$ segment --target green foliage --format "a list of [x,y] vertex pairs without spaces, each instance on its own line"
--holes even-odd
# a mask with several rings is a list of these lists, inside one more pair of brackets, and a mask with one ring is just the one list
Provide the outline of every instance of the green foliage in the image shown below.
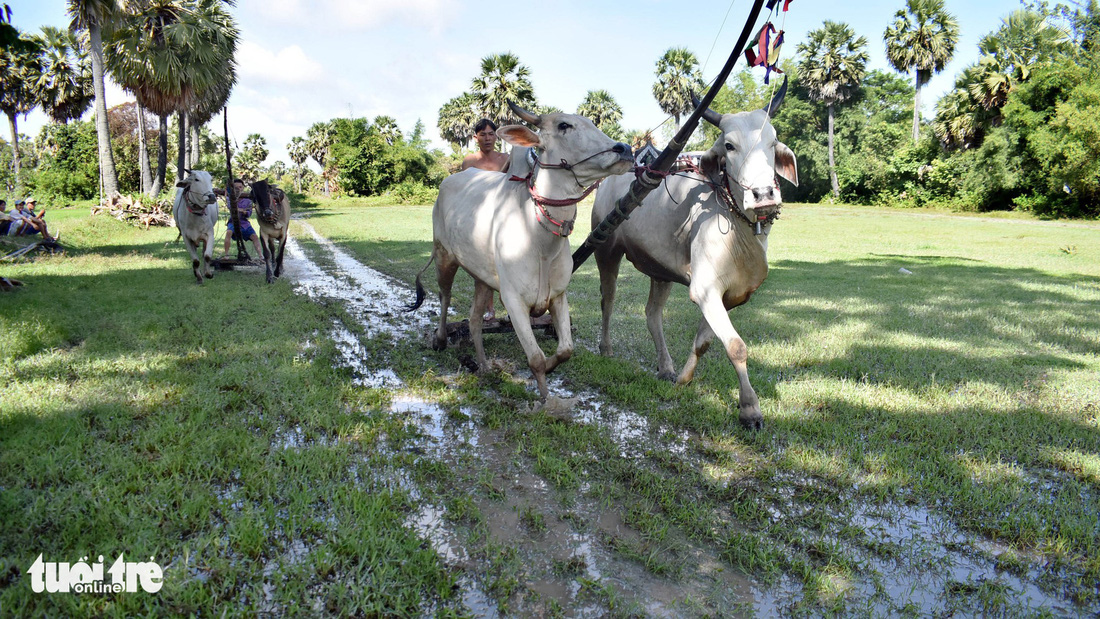
[[[401,201],[418,199],[424,192],[409,188],[437,184],[442,177],[435,166],[435,161],[431,154],[421,148],[417,148],[402,140],[398,131],[395,136],[396,122],[385,133],[365,118],[354,119],[334,119],[330,124],[332,131],[332,143],[329,149],[329,165],[341,190],[350,195],[370,196],[385,193],[395,186],[403,185]],[[387,117],[378,117],[385,121],[393,121]],[[389,127],[389,123],[383,122],[384,126]]]
[[98,174],[98,144],[94,126],[91,122],[78,122],[69,124],[50,124],[43,128],[37,140],[41,157],[35,180],[34,192],[39,199],[55,203],[63,199],[81,200],[94,198],[97,194]]

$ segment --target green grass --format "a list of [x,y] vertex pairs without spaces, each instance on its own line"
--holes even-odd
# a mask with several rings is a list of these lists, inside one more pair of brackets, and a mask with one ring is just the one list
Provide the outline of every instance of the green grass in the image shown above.
[[[628,412],[648,424],[636,438],[619,436],[603,424],[559,421],[524,411],[534,400],[520,348],[512,335],[487,335],[487,353],[518,370],[478,377],[461,372],[457,350],[434,352],[418,339],[367,338],[338,304],[315,304],[294,294],[286,280],[269,287],[255,274],[221,273],[204,287],[195,286],[174,230],[141,231],[73,209],[51,211],[69,254],[0,267],[0,275],[27,280],[27,288],[0,297],[0,373],[8,380],[0,405],[0,605],[5,614],[251,613],[273,607],[289,613],[396,614],[462,611],[453,585],[464,572],[505,612],[561,614],[560,600],[532,598],[527,585],[545,576],[523,548],[552,542],[563,530],[585,533],[646,578],[691,583],[702,555],[758,584],[780,584],[780,607],[794,613],[920,613],[882,583],[912,580],[952,556],[999,556],[996,580],[944,580],[936,612],[980,608],[996,614],[1025,612],[1007,584],[1009,573],[1096,610],[1100,561],[1100,224],[963,217],[886,209],[795,206],[786,207],[769,241],[771,275],[749,303],[730,314],[749,347],[749,370],[766,418],[763,432],[747,433],[736,421],[736,373],[716,348],[703,359],[692,385],[679,388],[655,379],[655,354],[643,321],[648,282],[624,263],[614,321],[616,357],[596,355],[599,320],[598,278],[591,260],[575,274],[569,293],[578,351],[555,375],[576,391],[598,394],[612,417]],[[363,207],[353,200],[309,202],[309,223],[361,261],[410,285],[431,252],[431,207]],[[443,407],[448,424],[473,423],[495,440],[488,456],[421,457],[416,425],[388,414],[392,391],[354,387],[326,333],[335,319],[359,335],[371,368],[391,367],[412,394]],[[167,578],[160,594],[109,597],[33,595],[24,573],[39,553],[56,562],[117,553],[158,557]],[[638,612],[633,594],[589,575],[584,561],[566,553],[546,562],[545,573],[581,584],[578,600],[593,601],[612,616]],[[439,505],[471,558],[464,568],[446,565],[406,522],[423,505]],[[947,550],[932,550],[876,532],[880,521],[905,529],[905,514],[929,514],[928,538],[944,525],[960,532]],[[666,309],[666,332],[673,358],[683,364],[699,314],[678,287]],[[520,519],[514,539],[496,539],[488,526],[500,512]],[[726,608],[697,591],[674,603],[700,614]],[[460,273],[452,311],[465,317],[473,285]],[[535,475],[549,486],[545,497],[514,486],[515,475]],[[630,534],[607,534],[593,516],[616,513]],[[298,234],[306,253],[324,263],[314,242]],[[588,232],[584,208],[573,243]]]
[[[642,464],[617,458],[614,448],[587,426],[562,427],[527,419],[509,421],[538,472],[566,492],[594,479],[606,482],[621,505],[653,505],[658,518],[723,553],[733,565],[766,580],[779,569],[803,581],[808,594],[835,604],[834,575],[856,569],[863,552],[841,546],[824,553],[812,550],[807,537],[841,534],[845,515],[862,505],[912,505],[939,515],[976,539],[993,539],[1053,574],[1065,569],[1070,596],[1096,604],[1100,545],[1097,505],[1100,454],[1100,224],[980,218],[882,208],[787,206],[770,239],[771,275],[749,304],[731,312],[733,323],[750,347],[750,372],[769,425],[755,435],[739,429],[735,417],[736,375],[728,362],[713,352],[705,358],[691,387],[675,388],[654,379],[655,357],[643,320],[649,281],[624,265],[614,321],[616,358],[597,356],[599,299],[597,271],[591,260],[577,272],[568,292],[579,353],[559,371],[573,388],[596,391],[607,401],[661,425],[700,436],[690,468],[670,466],[658,441]],[[366,263],[409,283],[430,254],[430,207],[379,207],[363,210],[351,205],[326,209],[310,223]],[[677,364],[683,363],[699,314],[679,288],[666,308],[666,332]],[[521,352],[511,336],[488,336],[489,353],[523,367]],[[460,274],[451,311],[466,315],[472,285]],[[625,551],[645,562],[659,547],[631,545]],[[772,505],[782,515],[770,519],[760,506]],[[439,361],[455,368],[454,354]],[[575,244],[588,231],[579,224]]]
[[[403,523],[411,498],[380,480],[357,480],[350,471],[381,464],[376,437],[399,428],[368,395],[349,386],[347,374],[334,367],[335,351],[315,331],[339,314],[295,295],[285,280],[269,287],[255,274],[221,273],[201,288],[192,281],[182,245],[167,245],[176,230],[137,231],[110,219],[67,210],[48,215],[63,227],[67,254],[1,267],[3,274],[28,282],[24,289],[0,297],[0,375],[4,376],[0,427],[0,614],[87,615],[188,614],[227,610],[248,615],[267,608],[371,614],[414,614],[431,600],[450,600],[453,577]],[[40,552],[47,561],[76,561],[82,556],[154,557],[165,570],[166,586],[156,595],[133,594],[113,596],[32,594],[26,571]],[[307,440],[287,447],[288,433],[297,428]],[[275,586],[265,601],[264,581]]]

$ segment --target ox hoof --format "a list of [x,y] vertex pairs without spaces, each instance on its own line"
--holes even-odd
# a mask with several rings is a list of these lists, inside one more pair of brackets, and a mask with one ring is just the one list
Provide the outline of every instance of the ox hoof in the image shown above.
[[432,349],[436,351],[444,351],[447,347],[447,342],[446,338],[441,339],[437,338],[433,338],[432,345]]
[[673,371],[663,371],[658,373],[657,377],[661,380],[673,383],[677,382],[677,374]]
[[742,411],[739,417],[739,420],[743,427],[750,430],[758,431],[763,429],[763,416],[757,411],[748,412]]
[[204,273],[204,277],[207,279],[211,279],[215,276],[214,275],[212,271],[208,271]]

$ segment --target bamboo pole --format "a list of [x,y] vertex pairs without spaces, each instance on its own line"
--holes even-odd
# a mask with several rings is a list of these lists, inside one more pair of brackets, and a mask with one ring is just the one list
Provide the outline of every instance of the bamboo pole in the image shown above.
[[651,167],[653,172],[645,171],[631,184],[627,193],[617,201],[616,206],[598,226],[592,230],[581,246],[573,254],[573,271],[577,270],[591,255],[597,246],[605,242],[619,225],[628,218],[633,210],[638,207],[646,196],[660,185],[663,179],[663,173],[669,170],[687,143],[698,124],[701,117],[728,78],[750,37],[765,0],[755,0],[738,41],[731,54],[709,90],[700,103],[688,118]]

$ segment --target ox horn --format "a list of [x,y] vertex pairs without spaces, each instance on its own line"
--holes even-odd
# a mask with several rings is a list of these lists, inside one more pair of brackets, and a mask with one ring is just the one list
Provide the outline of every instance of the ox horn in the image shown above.
[[532,113],[509,101],[508,104],[511,110],[521,119],[535,126],[538,126],[540,122],[540,116]]
[[182,168],[185,173],[187,174],[191,174],[192,172],[192,170],[187,168]]
[[[703,110],[703,118],[708,122],[719,128],[722,115],[708,108]],[[691,96],[691,100],[694,107],[699,108],[701,102],[694,93]]]
[[788,84],[788,80],[787,76],[784,76],[784,80],[782,85],[765,108],[763,108],[768,114],[769,118],[774,118],[786,95]]

